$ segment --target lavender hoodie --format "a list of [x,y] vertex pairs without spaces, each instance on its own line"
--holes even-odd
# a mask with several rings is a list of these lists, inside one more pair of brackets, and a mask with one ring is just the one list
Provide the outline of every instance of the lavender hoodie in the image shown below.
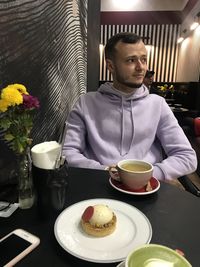
[[[197,161],[195,153],[164,98],[154,94],[150,94],[147,88],[143,85],[132,94],[127,96],[113,88],[112,83],[106,83],[101,85],[97,92],[90,92],[81,96],[70,113],[67,123],[67,132],[63,149],[63,152],[70,166],[86,168],[103,169],[107,166],[115,164],[119,161],[125,159],[135,159],[146,160],[154,165],[154,171],[153,176],[161,180],[177,178],[177,177],[194,172],[197,166]],[[163,152],[160,146],[162,146],[167,157],[163,160]]]

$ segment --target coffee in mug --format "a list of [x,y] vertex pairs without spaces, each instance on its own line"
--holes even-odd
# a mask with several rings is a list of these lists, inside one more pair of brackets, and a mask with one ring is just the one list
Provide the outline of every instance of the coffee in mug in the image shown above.
[[141,164],[133,163],[125,163],[121,165],[121,168],[127,170],[127,171],[140,172],[148,171],[149,170],[149,166],[146,166]]

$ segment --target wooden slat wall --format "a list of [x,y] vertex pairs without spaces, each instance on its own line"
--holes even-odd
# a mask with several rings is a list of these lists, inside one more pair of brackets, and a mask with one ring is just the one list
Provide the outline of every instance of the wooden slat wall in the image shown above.
[[155,81],[160,82],[176,82],[176,75],[178,52],[178,48],[177,39],[179,35],[180,29],[180,24],[162,24],[164,25],[157,24],[154,25],[101,25],[101,36],[100,43],[101,41],[100,54],[100,81],[112,80],[111,74],[107,71],[105,63],[104,56],[102,52],[102,48],[110,37],[119,32],[129,31],[138,34],[143,37],[149,37],[148,42],[151,48],[148,53],[148,68],[155,71]]

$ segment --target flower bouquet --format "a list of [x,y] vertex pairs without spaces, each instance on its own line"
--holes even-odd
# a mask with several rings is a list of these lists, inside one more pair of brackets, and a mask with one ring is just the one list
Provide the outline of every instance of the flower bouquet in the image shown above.
[[0,101],[0,127],[3,131],[3,137],[8,143],[11,149],[16,153],[17,159],[18,174],[19,186],[19,203],[21,208],[27,208],[33,205],[33,192],[32,185],[31,168],[30,151],[30,147],[32,140],[30,137],[30,133],[33,126],[33,121],[34,113],[35,109],[39,108],[39,102],[37,98],[30,95],[27,90],[25,86],[21,84],[12,84],[1,90]]
[[168,97],[169,94],[172,98],[173,97],[174,91],[174,85],[163,84],[165,85],[161,86],[157,86],[158,90],[159,90],[159,94],[164,97]]
[[9,85],[1,91],[0,105],[0,114],[3,113],[3,115],[0,121],[0,126],[5,132],[4,139],[10,142],[11,149],[18,154],[22,154],[31,143],[30,134],[33,124],[33,111],[37,108],[39,108],[39,102],[37,98],[30,95],[27,91],[25,86],[21,84],[13,84]]

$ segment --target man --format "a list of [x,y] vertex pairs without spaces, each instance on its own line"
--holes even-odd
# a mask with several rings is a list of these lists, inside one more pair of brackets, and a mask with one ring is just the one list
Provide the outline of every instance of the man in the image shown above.
[[[100,86],[97,92],[91,92],[81,96],[70,113],[67,125],[67,132],[63,152],[70,166],[99,169],[105,169],[123,159],[135,159],[146,160],[154,165],[153,176],[161,180],[176,178],[186,174],[192,173],[196,169],[197,163],[196,155],[185,135],[179,125],[171,110],[163,98],[157,95],[149,94],[147,87],[143,85],[143,81],[147,68],[147,52],[144,44],[139,36],[131,33],[119,33],[111,38],[108,42],[105,48],[105,56],[107,67],[112,74],[113,78],[113,83],[106,83]],[[163,149],[167,157],[163,159]]]
[[148,89],[150,89],[151,86],[153,82],[154,78],[154,76],[155,72],[153,71],[147,70],[144,78],[143,82]]
[[158,90],[154,87],[153,88],[152,84],[154,80],[154,76],[155,72],[153,71],[147,70],[143,81],[144,85],[148,88],[150,93],[158,94]]

